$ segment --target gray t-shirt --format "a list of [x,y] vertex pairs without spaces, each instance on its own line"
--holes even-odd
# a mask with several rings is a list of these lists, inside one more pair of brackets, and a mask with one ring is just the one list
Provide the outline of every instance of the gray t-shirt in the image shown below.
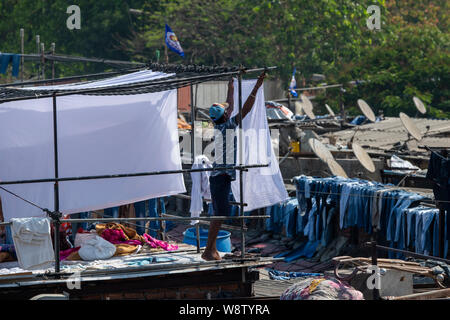
[[[236,122],[236,117],[230,117],[226,122],[219,124],[215,124],[214,128],[215,130],[214,135],[215,133],[214,145],[215,143],[215,160],[212,167],[232,167],[236,165],[236,149],[237,141],[236,132],[235,128],[239,125]],[[228,170],[224,170],[212,171],[211,176],[215,176],[223,174],[228,174],[231,178],[231,180],[236,180],[236,169],[230,169]]]

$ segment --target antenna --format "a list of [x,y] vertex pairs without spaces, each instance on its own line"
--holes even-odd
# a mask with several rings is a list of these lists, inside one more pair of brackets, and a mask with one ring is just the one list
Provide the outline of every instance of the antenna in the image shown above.
[[364,100],[358,98],[357,103],[361,111],[365,116],[368,119],[373,122],[377,121],[375,115],[370,107]]
[[338,164],[329,150],[318,140],[314,138],[309,138],[308,143],[312,150],[316,155],[317,157],[327,164],[330,170],[333,174],[337,176],[341,176],[345,178],[349,178],[345,172],[342,167]]

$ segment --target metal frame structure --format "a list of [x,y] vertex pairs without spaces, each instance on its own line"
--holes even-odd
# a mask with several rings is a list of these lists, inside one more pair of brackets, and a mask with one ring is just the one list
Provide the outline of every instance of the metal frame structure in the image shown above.
[[[175,221],[198,220],[215,220],[236,219],[241,220],[241,257],[243,263],[245,256],[245,219],[254,219],[269,218],[265,215],[251,216],[244,216],[244,209],[245,205],[243,195],[243,172],[250,168],[263,167],[267,167],[268,164],[260,165],[243,165],[242,112],[242,75],[245,73],[255,72],[277,68],[275,67],[252,69],[248,70],[240,66],[237,70],[221,73],[216,73],[205,75],[187,77],[180,79],[159,80],[151,82],[151,85],[158,84],[169,84],[170,89],[172,83],[176,87],[183,86],[194,83],[205,82],[213,79],[236,75],[238,76],[239,107],[240,123],[239,137],[240,139],[239,147],[240,153],[239,165],[231,167],[222,167],[199,169],[191,169],[135,173],[108,175],[69,177],[59,177],[58,166],[57,97],[61,96],[77,94],[108,94],[111,88],[97,88],[93,89],[77,90],[66,92],[53,92],[49,94],[16,97],[0,99],[0,103],[7,102],[40,98],[52,97],[53,103],[53,132],[54,154],[54,168],[55,166],[54,178],[10,181],[0,181],[0,186],[4,185],[34,183],[50,182],[54,182],[54,211],[44,208],[40,208],[51,218],[54,228],[55,268],[55,274],[56,278],[60,278],[60,224],[66,222],[90,222],[135,221],[163,221],[170,220]],[[240,197],[239,202],[240,212],[239,216],[235,216],[193,217],[157,217],[135,218],[111,218],[79,219],[62,219],[62,213],[60,212],[59,193],[59,181],[66,181],[89,180],[98,179],[121,178],[131,177],[209,171],[225,170],[232,169],[239,170],[240,176]],[[129,88],[142,88],[146,83],[137,83],[127,87]],[[197,225],[197,252],[200,252],[199,234]],[[195,118],[195,107],[191,96],[191,111]],[[193,125],[192,130],[192,141],[195,141],[195,129]],[[173,65],[161,65],[163,69],[173,68]],[[115,94],[133,94],[126,90],[126,92],[120,92]],[[194,158],[195,149],[191,145],[192,153],[192,157]],[[112,89],[120,90],[120,85]],[[33,205],[36,205],[22,198],[21,199]],[[10,222],[0,224],[1,225],[8,225]],[[137,93],[145,93],[139,90]]]

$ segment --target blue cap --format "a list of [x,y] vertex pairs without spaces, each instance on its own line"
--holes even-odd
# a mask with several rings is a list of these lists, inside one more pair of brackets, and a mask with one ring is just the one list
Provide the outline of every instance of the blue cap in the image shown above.
[[221,105],[216,103],[212,105],[209,110],[209,115],[213,121],[215,121],[219,119],[223,116],[225,112],[225,108]]

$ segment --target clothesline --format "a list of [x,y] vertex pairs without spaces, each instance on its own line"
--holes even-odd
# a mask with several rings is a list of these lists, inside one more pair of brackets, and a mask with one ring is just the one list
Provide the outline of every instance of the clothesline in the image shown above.
[[[310,194],[313,196],[315,194],[337,195],[341,195],[344,193],[340,192],[332,192],[314,191],[310,191]],[[350,193],[345,195],[360,197],[371,198],[378,198],[375,196],[358,194],[354,194]],[[386,196],[382,198],[389,199],[396,199],[403,198],[401,197]],[[404,190],[394,187],[392,188],[385,191],[402,190]],[[302,192],[308,191],[304,189],[297,189],[297,191]],[[439,202],[446,202],[444,203],[450,202],[450,201],[446,201],[442,200],[441,201],[437,200],[434,201]]]

